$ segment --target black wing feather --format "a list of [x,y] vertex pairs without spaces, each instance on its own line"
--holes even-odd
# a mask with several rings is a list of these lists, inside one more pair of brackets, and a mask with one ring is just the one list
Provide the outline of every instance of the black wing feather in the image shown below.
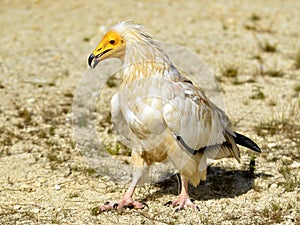
[[237,137],[233,137],[236,143],[237,144],[241,145],[252,150],[257,152],[261,152],[261,150],[257,144],[249,138],[243,135],[236,132],[234,132],[236,136]]

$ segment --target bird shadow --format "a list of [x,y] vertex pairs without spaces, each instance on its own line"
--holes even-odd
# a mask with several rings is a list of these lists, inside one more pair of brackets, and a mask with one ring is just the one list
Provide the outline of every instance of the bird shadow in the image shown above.
[[[219,167],[208,167],[207,176],[206,181],[202,182],[196,187],[189,185],[189,194],[192,199],[202,201],[206,201],[211,199],[232,198],[239,196],[246,193],[250,190],[254,188],[254,182],[255,178],[260,177],[272,177],[272,175],[261,173],[256,174],[252,173],[248,170],[231,170],[229,171]],[[177,175],[174,175],[169,178],[160,182],[154,185],[160,188],[147,196],[146,199],[153,199],[169,194],[174,195],[178,195],[180,190],[180,186],[178,182],[179,181]]]

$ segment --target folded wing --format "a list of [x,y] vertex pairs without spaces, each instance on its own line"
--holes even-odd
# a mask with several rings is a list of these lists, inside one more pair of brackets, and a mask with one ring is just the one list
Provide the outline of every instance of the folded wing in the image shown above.
[[176,136],[182,145],[192,153],[191,150],[194,150],[193,155],[200,151],[205,153],[208,158],[217,159],[227,157],[235,157],[239,162],[240,154],[234,140],[235,134],[231,129],[231,125],[229,119],[224,112],[207,99],[202,91],[191,84],[182,82],[174,83],[174,85],[181,89],[184,94],[178,95],[171,99],[168,104],[165,105],[163,112],[164,118],[167,125]]

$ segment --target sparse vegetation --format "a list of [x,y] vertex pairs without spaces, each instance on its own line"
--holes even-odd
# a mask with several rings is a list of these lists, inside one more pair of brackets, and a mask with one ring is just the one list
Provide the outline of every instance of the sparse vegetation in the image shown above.
[[[300,115],[298,112],[298,107],[300,106],[293,106],[284,113],[281,115],[271,119],[267,121],[263,121],[258,124],[255,128],[256,133],[260,136],[265,137],[268,135],[270,136],[277,135],[283,135],[287,138],[294,142],[296,146],[300,147]],[[300,158],[300,155],[295,155],[292,157],[296,158]],[[300,152],[297,153],[300,154]]]
[[272,107],[272,106],[276,106],[277,105],[276,102],[276,100],[275,102],[272,98],[268,103],[268,105]]
[[277,51],[277,46],[274,44],[269,43],[271,42],[265,41],[264,43],[260,45],[261,49],[266,52],[273,53]]
[[250,99],[265,99],[265,95],[263,91],[263,88],[260,86],[254,86],[252,90],[252,96],[251,94]]
[[232,65],[227,65],[226,67],[225,65],[222,71],[222,75],[228,78],[236,78],[238,75],[239,70],[238,66]]
[[294,87],[294,91],[298,93],[300,92],[300,83],[299,85],[295,85]]
[[81,167],[78,166],[70,168],[73,170],[71,171],[79,172],[87,176],[93,176],[97,174],[97,172],[94,168],[90,167]]
[[287,121],[285,121],[273,119],[273,120],[268,121],[264,121],[262,122],[258,125],[255,128],[257,135],[261,136],[272,135],[272,136],[279,133],[285,129],[287,129],[285,128],[291,125],[287,124],[286,125]]
[[91,214],[91,215],[96,216],[100,214],[101,213],[100,210],[99,206],[97,206],[95,207],[90,210]]
[[246,30],[254,30],[254,31],[258,30],[256,26],[252,24],[245,24],[244,27]]
[[278,170],[280,174],[282,174],[285,179],[289,178],[289,177],[291,174],[291,168],[288,166],[285,165],[283,166]]
[[253,33],[254,37],[255,38],[260,49],[265,52],[272,53],[273,53],[277,51],[277,45],[273,43],[270,43],[268,40],[262,41],[257,37],[256,33]]
[[34,213],[30,211],[25,211],[24,214],[25,217],[30,217],[28,218],[34,219],[35,217]]
[[1,80],[0,82],[0,89],[4,89],[5,87],[2,82]]
[[75,95],[71,92],[65,92],[64,95],[64,97],[71,98],[75,97],[73,96]]
[[84,36],[82,40],[85,42],[89,42],[91,38],[86,36],[85,38]]
[[249,167],[249,172],[250,176],[251,176],[253,177],[256,169],[255,165],[256,167],[256,161],[255,163],[256,155],[254,154],[252,154],[250,158]]
[[291,177],[287,178],[285,182],[279,182],[279,186],[281,186],[286,190],[284,191],[290,192],[294,191],[298,186],[299,188],[299,183],[300,181],[298,177],[297,176],[293,177],[289,176]]
[[103,145],[106,151],[107,152],[111,155],[118,155],[120,150],[120,149],[119,145],[115,144],[117,145],[114,145],[110,143],[103,143]]
[[259,70],[258,74],[259,74],[263,76],[278,77],[282,77],[284,76],[284,72],[280,69],[273,69],[265,70],[264,61],[261,55],[256,55],[252,57],[254,58],[252,59],[256,59],[258,61],[259,65]]
[[261,20],[261,17],[255,13],[253,13],[250,18],[251,21],[257,21]]
[[54,126],[50,126],[49,130],[49,134],[53,136],[55,133],[55,127]]
[[18,113],[18,115],[19,117],[24,119],[24,123],[28,125],[32,120],[32,114],[28,109],[24,108],[19,108]]
[[111,155],[121,155],[130,156],[131,154],[131,150],[129,149],[120,142],[119,141],[115,143],[110,143],[104,142],[103,145],[106,151],[107,152]]
[[284,76],[284,72],[280,70],[266,70],[268,71],[264,71],[263,74],[271,77],[282,77]]
[[269,222],[278,223],[279,223],[283,221],[283,207],[282,209],[281,204],[273,201],[274,202],[271,202],[270,206],[265,207],[262,211],[262,216],[265,218],[263,219],[268,219]]
[[255,13],[254,13],[250,16],[249,20],[251,21],[249,22],[244,25],[245,29],[249,30],[258,31],[260,30],[259,26],[258,21],[261,20],[261,17]]
[[69,198],[76,198],[80,196],[81,195],[77,192],[70,192],[69,194]]
[[244,26],[244,27],[246,30],[250,30],[255,32],[264,33],[274,33],[273,25],[275,21],[271,21],[273,20],[267,22],[267,21],[262,19],[262,16],[261,16],[255,12],[249,17],[249,21],[246,22]]
[[299,48],[295,56],[295,57],[294,61],[295,60],[294,64],[296,68],[296,69],[300,69],[300,50]]
[[280,182],[279,185],[283,187],[285,190],[286,191],[290,192],[295,190],[298,186],[300,187],[299,179],[296,174],[294,177],[292,174],[292,169],[287,165],[283,165],[282,167],[278,169],[279,173],[285,178],[285,181],[284,182]]

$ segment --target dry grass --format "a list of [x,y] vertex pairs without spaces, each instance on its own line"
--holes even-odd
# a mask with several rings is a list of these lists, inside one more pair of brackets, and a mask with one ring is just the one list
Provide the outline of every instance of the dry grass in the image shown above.
[[297,93],[299,93],[300,91],[300,83],[299,85],[295,85],[294,87],[294,91]]
[[283,221],[283,209],[280,203],[274,202],[274,201],[270,203],[270,206],[265,207],[262,212],[263,217],[269,219],[270,222],[279,223]]
[[281,70],[266,70],[268,71],[264,71],[263,74],[264,75],[272,77],[282,77],[284,76],[284,72]]
[[131,149],[130,149],[124,145],[120,142],[118,141],[113,143],[104,141],[103,144],[105,151],[111,155],[119,155],[130,156],[131,154]]
[[272,135],[284,135],[288,138],[299,143],[300,139],[300,116],[298,112],[299,108],[299,106],[293,106],[286,112],[288,113],[282,113],[282,115],[276,117],[268,121],[263,121],[258,124],[255,128],[257,135],[261,136]]
[[286,190],[284,191],[290,192],[294,191],[298,186],[299,188],[300,181],[298,177],[297,176],[293,176],[293,171],[288,165],[284,165],[278,169],[279,173],[284,177],[285,181],[283,182],[279,182],[279,185],[283,187]]
[[300,69],[300,50],[299,48],[295,56],[294,60],[294,64],[296,68],[296,69]]
[[276,44],[271,43],[268,41],[266,41],[260,44],[260,48],[265,52],[273,53],[277,51],[277,47]]
[[274,53],[277,52],[277,45],[274,43],[269,42],[271,41],[265,40],[263,41],[259,38],[258,37],[256,33],[254,32],[253,31],[253,36],[256,41],[259,48],[261,50],[264,52],[270,53]]
[[263,91],[263,87],[259,86],[254,86],[252,90],[252,96],[251,94],[250,99],[258,100],[262,100],[265,99],[265,95]]
[[231,78],[236,78],[238,76],[239,72],[239,67],[235,65],[226,65],[224,66],[223,67],[222,72],[221,72],[224,77]]
[[253,13],[250,18],[250,20],[254,22],[254,21],[258,21],[261,20],[261,16],[257,15],[259,14]]
[[[266,140],[271,137],[277,137],[281,139],[288,139],[292,143],[293,147],[297,151],[291,151],[287,154],[287,151],[285,154],[287,155],[293,160],[300,160],[300,122],[299,105],[294,105],[291,107],[287,107],[287,111],[279,115],[275,116],[271,119],[266,121],[262,121],[257,125],[254,128],[258,136],[265,138]],[[281,149],[285,148],[283,144],[279,142],[274,148]],[[279,155],[277,156],[274,155],[273,161],[277,161],[280,157]],[[270,151],[275,150],[268,147],[269,146],[263,146]],[[288,167],[284,169],[289,169]],[[290,181],[293,183],[295,181]]]

